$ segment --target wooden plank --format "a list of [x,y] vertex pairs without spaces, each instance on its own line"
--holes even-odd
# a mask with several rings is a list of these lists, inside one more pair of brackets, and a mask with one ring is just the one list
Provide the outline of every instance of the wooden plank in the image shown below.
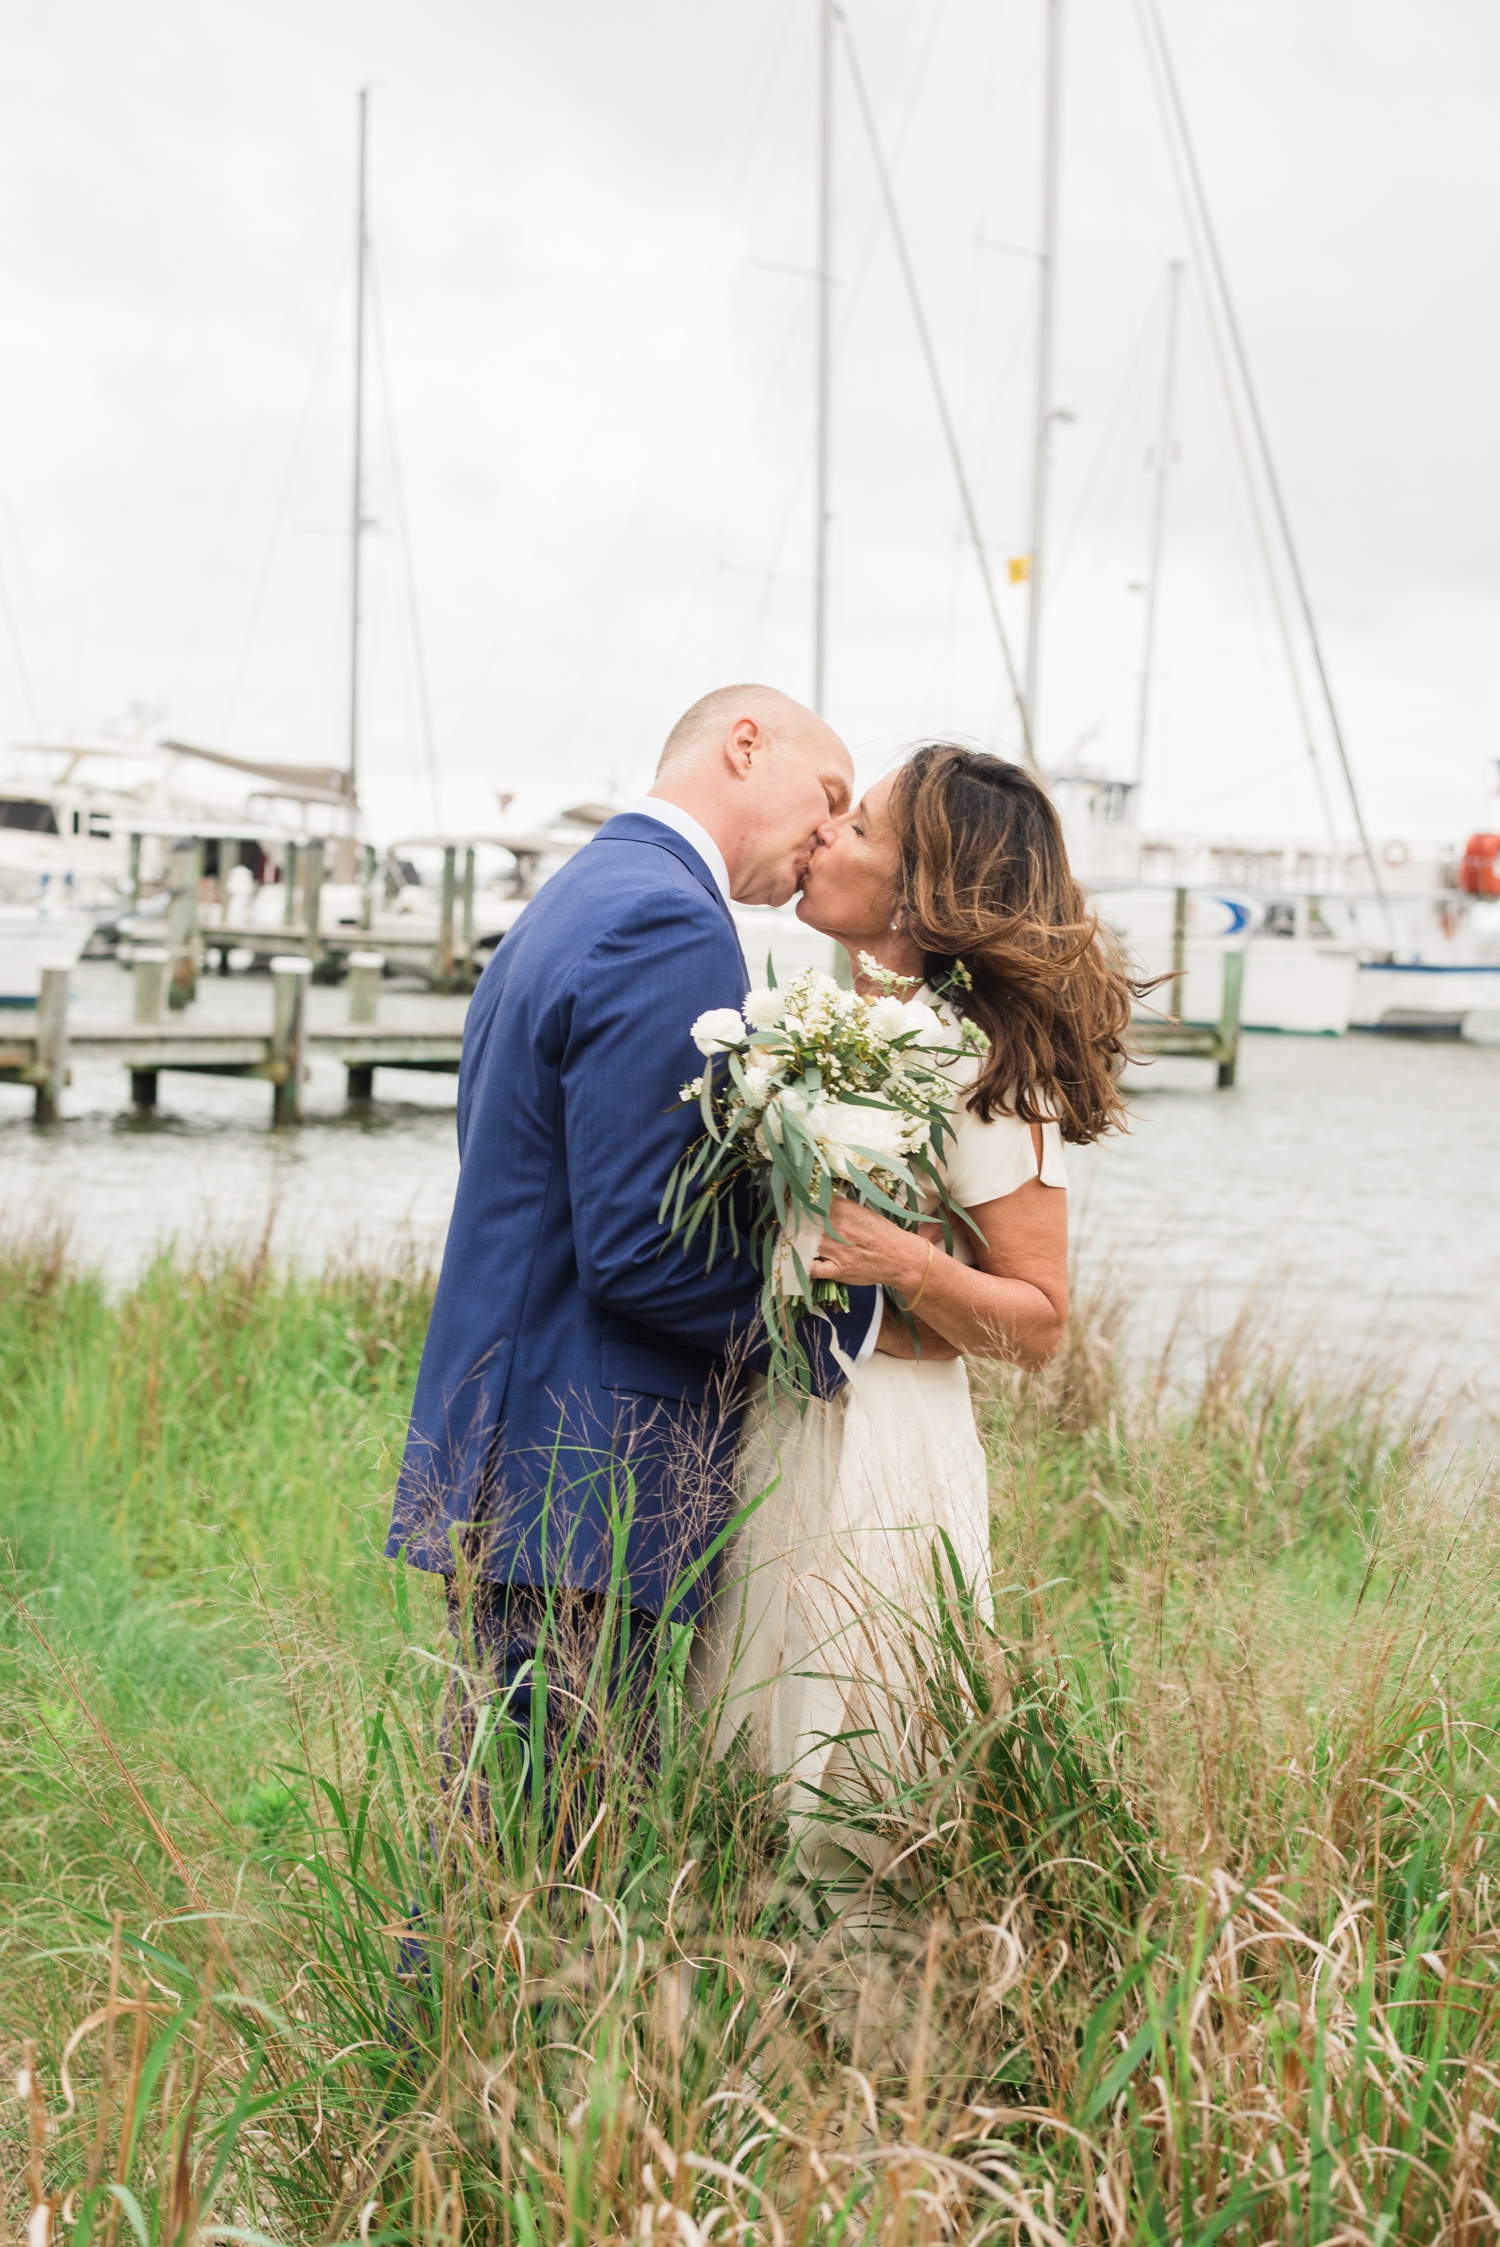
[[462,1058],[462,1033],[415,1033],[396,1030],[362,1031],[357,1028],[309,1033],[308,1044],[311,1053],[355,1067],[399,1064],[443,1066],[457,1064]]
[[189,1039],[161,1034],[166,1026],[140,1026],[125,1035],[97,1036],[90,1033],[71,1041],[74,1058],[111,1060],[134,1070],[235,1066],[253,1067],[270,1059],[271,1041],[264,1033],[200,1032]]

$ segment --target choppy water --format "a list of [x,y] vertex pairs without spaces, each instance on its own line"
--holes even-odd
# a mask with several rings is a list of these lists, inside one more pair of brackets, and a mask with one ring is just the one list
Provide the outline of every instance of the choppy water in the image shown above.
[[[1249,1289],[1275,1294],[1287,1332],[1307,1333],[1348,1357],[1373,1349],[1400,1362],[1412,1382],[1463,1387],[1500,1410],[1500,1048],[1352,1036],[1342,1040],[1249,1037],[1243,1046],[1239,1088],[1221,1094],[1205,1065],[1162,1062],[1132,1080],[1133,1133],[1069,1156],[1075,1221],[1094,1259],[1108,1254],[1138,1292],[1138,1336],[1161,1337],[1191,1291],[1201,1289],[1194,1321],[1222,1327]],[[122,1281],[163,1241],[256,1235],[269,1223],[275,1248],[306,1263],[349,1251],[380,1259],[440,1248],[457,1174],[452,1078],[383,1073],[368,1113],[344,1112],[342,1069],[314,1064],[302,1129],[273,1136],[266,1085],[164,1074],[158,1115],[142,1122],[125,1109],[126,1073],[113,1063],[78,1063],[61,1127],[41,1133],[29,1123],[30,1093],[0,1084],[0,1214],[12,1222],[52,1211],[71,1221],[77,1251]],[[209,984],[199,1012],[267,1022],[271,995],[264,977]],[[103,962],[79,971],[77,1012],[95,1019],[127,1012],[128,978]],[[460,1015],[464,1004],[386,991],[382,1022]],[[343,1020],[343,992],[311,992],[316,1018]]]

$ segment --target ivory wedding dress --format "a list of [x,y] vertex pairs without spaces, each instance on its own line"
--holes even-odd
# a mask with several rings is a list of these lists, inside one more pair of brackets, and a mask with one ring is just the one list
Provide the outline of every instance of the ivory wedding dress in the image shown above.
[[[890,1769],[901,1756],[905,1682],[931,1601],[935,1550],[948,1576],[945,1532],[967,1583],[983,1598],[989,1593],[990,1531],[987,1473],[962,1359],[908,1361],[877,1353],[860,1365],[846,1364],[848,1383],[831,1403],[813,1402],[800,1421],[792,1407],[769,1413],[761,1381],[747,1409],[737,1465],[738,1503],[756,1507],[723,1556],[716,1589],[693,1651],[693,1684],[699,1707],[722,1703],[714,1747],[722,1755],[743,1730],[754,1767],[790,1782],[788,1811],[803,1828],[816,1804],[856,1784],[856,1766]],[[1031,1127],[1012,1116],[982,1122],[966,1105],[980,1063],[970,1055],[951,1064],[954,1133],[942,1167],[950,1193],[969,1210],[1013,1192],[1039,1173]],[[1041,1182],[1063,1189],[1067,1180],[1058,1125],[1042,1126]],[[962,1228],[954,1227],[958,1260],[972,1262]]]

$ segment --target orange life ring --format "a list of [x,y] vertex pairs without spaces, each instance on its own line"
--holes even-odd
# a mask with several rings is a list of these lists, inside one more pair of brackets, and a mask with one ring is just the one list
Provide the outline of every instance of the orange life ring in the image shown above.
[[1409,849],[1405,842],[1398,839],[1387,842],[1382,851],[1382,862],[1388,869],[1397,870],[1405,866],[1409,860]]
[[1458,874],[1458,885],[1461,891],[1481,897],[1500,897],[1500,833],[1477,833],[1468,839]]

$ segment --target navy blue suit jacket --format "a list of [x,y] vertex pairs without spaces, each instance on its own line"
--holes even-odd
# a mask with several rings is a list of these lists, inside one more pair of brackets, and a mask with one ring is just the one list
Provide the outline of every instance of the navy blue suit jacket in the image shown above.
[[[478,1572],[494,1580],[602,1591],[625,1570],[633,1605],[689,1618],[706,1594],[702,1557],[727,1517],[744,1366],[757,1362],[759,1277],[749,1256],[666,1245],[657,1210],[671,1169],[702,1123],[678,1089],[705,1067],[687,1033],[701,1010],[740,1003],[749,984],[734,922],[702,858],[673,829],[632,813],[613,818],[529,902],[481,977],[468,1015],[458,1093],[460,1177],[386,1550],[427,1569],[453,1570],[453,1529]],[[859,1290],[833,1329],[852,1354],[873,1317],[873,1290]],[[843,1377],[825,1348],[818,1368],[827,1394]]]

